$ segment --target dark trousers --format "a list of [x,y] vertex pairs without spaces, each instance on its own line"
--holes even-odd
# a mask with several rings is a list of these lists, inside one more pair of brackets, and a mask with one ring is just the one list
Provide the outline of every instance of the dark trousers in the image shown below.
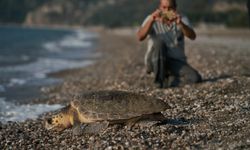
[[247,4],[248,14],[249,24],[249,28],[250,26],[250,0],[247,0]]
[[168,48],[164,42],[163,40],[157,39],[158,40],[154,40],[153,50],[151,52],[148,56],[147,61],[147,70],[150,70],[154,72],[155,78],[155,82],[160,88],[167,87],[173,87],[180,86],[186,84],[196,83],[202,81],[201,75],[185,61],[172,58],[168,56]]

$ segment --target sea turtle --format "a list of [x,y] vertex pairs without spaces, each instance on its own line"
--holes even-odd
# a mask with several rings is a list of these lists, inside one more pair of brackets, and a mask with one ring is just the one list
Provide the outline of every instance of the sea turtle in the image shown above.
[[45,126],[48,130],[52,130],[61,131],[67,128],[75,126],[74,133],[79,134],[76,132],[89,133],[95,133],[106,128],[111,124],[125,124],[129,126],[132,126],[139,121],[143,120],[160,121],[166,118],[160,112],[170,108],[163,100],[149,96],[134,93],[130,92],[120,91],[97,91],[95,92],[89,92],[76,95],[70,103],[70,104],[60,110],[50,117],[45,120]]

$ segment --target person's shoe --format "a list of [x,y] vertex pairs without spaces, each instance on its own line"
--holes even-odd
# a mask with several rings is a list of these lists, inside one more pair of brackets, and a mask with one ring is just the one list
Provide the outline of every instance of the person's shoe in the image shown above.
[[163,83],[163,87],[161,88],[167,88],[171,87],[167,81],[168,81],[168,80],[164,82]]
[[153,71],[148,68],[145,69],[146,74],[151,74],[152,72]]
[[155,82],[156,88],[161,88],[162,90],[163,86],[163,83],[161,83],[157,82],[156,84]]

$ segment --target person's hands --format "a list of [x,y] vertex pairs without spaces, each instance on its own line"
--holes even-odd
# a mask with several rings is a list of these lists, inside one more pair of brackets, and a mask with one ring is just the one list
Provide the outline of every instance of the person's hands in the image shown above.
[[164,13],[167,13],[163,15],[166,15],[163,20],[164,24],[169,25],[170,25],[175,22],[175,23],[179,25],[181,22],[181,15],[175,10],[170,10]]
[[161,10],[159,9],[155,10],[151,15],[151,16],[153,20],[153,21],[160,20],[161,20]]
[[176,11],[174,11],[175,15],[175,19],[174,20],[176,23],[177,24],[179,25],[181,22],[181,15]]
[[171,20],[164,20],[162,16],[161,15],[162,11],[159,9],[158,9],[154,11],[151,15],[153,21],[158,21],[166,23],[168,25],[169,25],[174,22],[179,25],[181,22],[181,15],[176,11],[172,11],[174,12],[174,16],[173,18],[175,19]]

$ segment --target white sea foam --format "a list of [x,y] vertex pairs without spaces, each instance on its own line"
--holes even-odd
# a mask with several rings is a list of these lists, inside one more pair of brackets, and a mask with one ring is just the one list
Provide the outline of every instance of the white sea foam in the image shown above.
[[47,50],[51,52],[60,52],[61,50],[57,43],[55,42],[48,42],[44,44],[43,43],[43,47]]
[[58,46],[65,47],[72,47],[70,48],[74,47],[83,48],[90,47],[92,45],[91,42],[83,41],[85,40],[80,38],[82,37],[76,36],[70,36],[66,37],[58,43],[60,45]]
[[93,63],[94,62],[90,60],[82,61],[70,60],[60,59],[44,58],[40,58],[38,61],[28,64],[19,65],[15,66],[7,67],[6,66],[5,71],[10,71],[8,72],[14,71],[18,71],[25,72],[30,74],[32,75],[25,78],[19,79],[16,78],[12,79],[11,79],[9,84],[7,85],[10,86],[21,85],[25,84],[28,80],[36,78],[37,79],[42,79],[47,77],[45,76],[49,73],[60,71],[66,69],[70,69],[84,67]]
[[26,80],[23,79],[13,78],[11,79],[10,80],[10,81],[8,85],[9,86],[11,86],[20,85],[18,86],[23,85],[26,83]]
[[15,121],[22,122],[28,119],[35,119],[40,115],[47,112],[53,111],[59,109],[63,107],[62,105],[49,105],[45,104],[29,105],[16,105],[12,103],[5,101],[4,98],[0,98],[0,122],[7,123],[5,122],[11,121]]
[[67,48],[88,48],[92,46],[92,42],[88,41],[86,41],[86,39],[91,38],[97,37],[97,35],[93,34],[94,33],[88,34],[87,32],[80,30],[76,30],[75,29],[74,34],[66,36],[59,41],[48,42],[43,44],[43,47],[47,50],[51,52],[59,52],[64,49]]
[[31,58],[30,57],[26,55],[22,55],[21,58],[21,60],[26,61],[27,61]]
[[2,85],[0,85],[0,92],[5,92],[5,87]]

